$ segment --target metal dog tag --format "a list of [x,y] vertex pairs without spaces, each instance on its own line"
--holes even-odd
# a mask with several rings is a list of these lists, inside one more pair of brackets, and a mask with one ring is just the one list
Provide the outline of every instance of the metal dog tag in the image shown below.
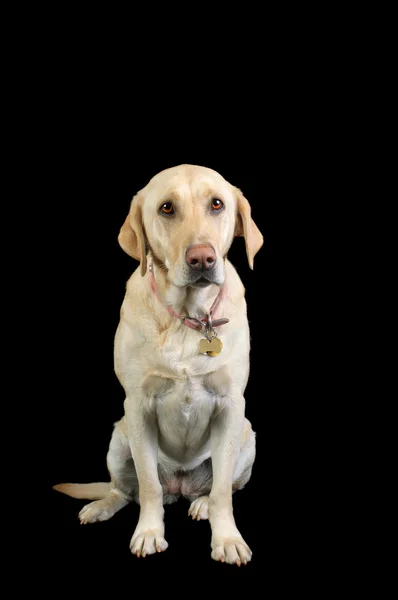
[[218,355],[222,351],[223,345],[219,338],[215,337],[215,338],[211,340],[205,339],[200,340],[199,348],[199,352],[204,354],[205,353],[213,357]]

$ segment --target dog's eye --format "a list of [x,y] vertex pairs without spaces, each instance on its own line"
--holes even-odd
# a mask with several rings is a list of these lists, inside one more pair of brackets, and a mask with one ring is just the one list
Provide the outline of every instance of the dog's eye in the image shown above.
[[171,215],[174,214],[174,208],[172,203],[170,202],[165,202],[160,208],[160,212],[167,215]]
[[219,199],[218,198],[214,198],[211,203],[211,206],[212,210],[218,212],[222,210],[224,206],[223,202]]

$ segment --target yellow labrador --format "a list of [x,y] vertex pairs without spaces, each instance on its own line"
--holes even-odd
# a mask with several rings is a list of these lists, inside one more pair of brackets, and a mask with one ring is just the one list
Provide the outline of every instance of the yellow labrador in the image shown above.
[[61,484],[54,488],[73,497],[95,500],[83,508],[79,515],[82,524],[109,519],[130,501],[135,500],[140,503],[140,517],[130,544],[131,551],[139,557],[166,550],[168,545],[164,536],[163,505],[174,501],[181,495],[191,500],[189,514],[195,519],[209,519],[212,532],[212,559],[239,564],[251,561],[251,552],[235,524],[232,503],[232,492],[243,488],[250,478],[255,455],[255,435],[245,415],[244,391],[248,380],[250,341],[243,284],[226,256],[235,236],[244,236],[249,264],[253,269],[253,259],[263,243],[263,237],[251,217],[250,205],[241,192],[213,170],[199,166],[183,165],[160,172],[132,200],[130,211],[120,232],[119,243],[125,252],[142,263],[128,281],[115,341],[115,372],[126,393],[123,418],[115,425],[107,457],[111,483]]

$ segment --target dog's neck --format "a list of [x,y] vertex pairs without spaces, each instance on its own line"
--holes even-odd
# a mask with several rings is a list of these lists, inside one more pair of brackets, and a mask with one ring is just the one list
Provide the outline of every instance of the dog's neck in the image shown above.
[[[156,293],[161,303],[165,306],[170,307],[177,313],[182,313],[200,319],[207,315],[212,305],[220,292],[220,287],[214,283],[204,288],[184,287],[178,287],[169,282],[167,278],[167,271],[149,260],[152,265],[153,277],[156,282]],[[148,272],[150,282],[152,274]]]

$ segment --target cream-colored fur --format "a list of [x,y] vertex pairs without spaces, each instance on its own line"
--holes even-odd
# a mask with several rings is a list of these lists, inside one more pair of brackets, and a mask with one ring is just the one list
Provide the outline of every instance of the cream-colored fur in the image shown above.
[[[140,505],[140,516],[130,546],[133,553],[144,556],[168,548],[164,537],[163,504],[174,501],[181,494],[192,501],[189,513],[194,519],[209,518],[212,531],[212,558],[240,565],[251,560],[251,551],[240,534],[233,516],[232,493],[245,485],[250,477],[255,455],[255,435],[245,415],[244,392],[249,374],[249,332],[243,286],[235,269],[225,256],[235,236],[244,235],[248,260],[252,269],[255,255],[263,243],[263,238],[251,217],[250,205],[241,192],[212,169],[190,165],[182,165],[159,173],[133,198],[129,214],[120,232],[119,241],[123,249],[141,263],[128,282],[115,341],[115,372],[126,393],[123,418],[115,426],[107,458],[111,484],[61,484],[54,488],[73,497],[99,498],[82,509],[80,517],[82,523],[108,519],[134,498]],[[206,316],[222,285],[226,291],[216,317],[226,317],[230,321],[217,329],[224,350],[216,357],[200,354],[198,350],[201,333],[186,326],[166,310],[167,305],[176,312],[199,318]],[[214,248],[216,259],[211,282],[206,288],[192,285],[192,271],[185,259],[188,247],[208,243]],[[172,216],[162,215],[160,208],[164,202],[172,202],[175,210]],[[221,199],[225,207],[220,211],[211,210],[213,198]],[[149,263],[153,265],[158,296],[152,289]]]

